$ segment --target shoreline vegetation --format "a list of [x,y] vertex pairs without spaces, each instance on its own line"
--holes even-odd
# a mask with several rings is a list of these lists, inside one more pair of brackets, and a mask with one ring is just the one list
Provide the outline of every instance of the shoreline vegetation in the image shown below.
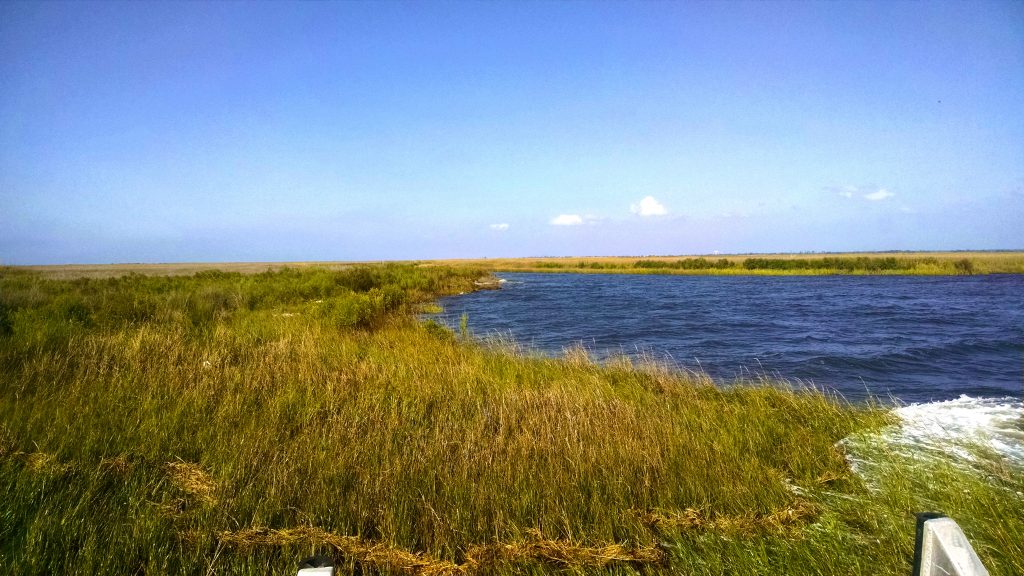
[[[725,275],[937,275],[1024,274],[1024,251],[955,251],[939,252],[825,253],[667,256],[619,256],[535,257],[397,261],[391,263],[470,269],[490,272],[590,273]],[[189,275],[212,270],[250,274],[289,268],[341,270],[354,266],[381,265],[389,262],[351,261],[312,261],[305,262],[142,263],[40,265],[13,266],[9,268],[33,271],[54,279],[115,277],[127,274],[162,275]]]
[[878,253],[708,255],[696,256],[594,257],[508,258],[436,261],[441,265],[473,267],[499,272],[533,272],[659,274],[714,275],[961,275],[988,274],[1024,274],[1024,251],[966,251],[962,252],[912,252]]
[[[940,509],[961,523],[992,575],[1024,573],[1024,474],[1013,465],[981,452],[970,466],[890,450],[867,439],[899,423],[881,403],[852,404],[824,392],[761,379],[722,387],[707,378],[626,356],[597,364],[579,347],[556,359],[532,356],[511,343],[483,345],[465,331],[415,319],[439,297],[493,287],[486,280],[495,268],[431,263],[294,267],[246,272],[205,269],[182,275],[111,274],[65,279],[26,268],[0,268],[0,574],[293,574],[299,559],[317,552],[334,556],[341,574],[469,575],[474,574],[906,574],[913,552],[914,512]],[[870,462],[870,478],[853,473],[850,462]]]

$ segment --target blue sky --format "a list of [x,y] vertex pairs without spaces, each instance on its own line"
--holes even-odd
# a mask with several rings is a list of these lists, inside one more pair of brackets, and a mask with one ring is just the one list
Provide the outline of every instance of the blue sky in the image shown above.
[[2,3],[0,7],[0,263],[344,260],[563,255],[626,255],[848,250],[1024,248],[1024,2],[581,3],[529,2],[501,3]]

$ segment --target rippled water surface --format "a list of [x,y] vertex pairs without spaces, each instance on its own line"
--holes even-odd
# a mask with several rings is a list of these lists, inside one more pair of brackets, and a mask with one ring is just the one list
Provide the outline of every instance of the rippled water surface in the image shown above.
[[702,370],[723,381],[762,373],[837,389],[850,399],[865,397],[866,391],[907,401],[945,400],[966,394],[977,397],[1021,397],[1024,369],[1024,275],[954,277],[840,276],[810,277],[762,276],[758,277],[542,274],[500,274],[504,288],[445,299],[443,319],[455,326],[463,313],[468,314],[470,328],[477,336],[510,335],[520,344],[547,354],[559,354],[565,347],[581,343],[600,358],[614,353],[649,354],[688,369]]

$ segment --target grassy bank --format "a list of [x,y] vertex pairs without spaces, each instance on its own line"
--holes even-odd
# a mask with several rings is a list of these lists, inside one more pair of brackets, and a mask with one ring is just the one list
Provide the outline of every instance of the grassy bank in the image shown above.
[[937,485],[894,453],[871,454],[880,464],[868,485],[850,471],[839,440],[892,424],[884,409],[852,406],[814,391],[790,391],[760,382],[720,389],[707,380],[621,359],[597,366],[579,349],[558,360],[527,357],[512,348],[483,347],[439,325],[417,323],[412,314],[439,295],[472,290],[482,271],[476,269],[393,265],[339,270],[285,270],[252,275],[206,271],[193,276],[55,280],[20,270],[2,270],[0,282],[0,573],[288,574],[304,555],[324,551],[341,559],[344,573],[460,574],[582,572],[904,574],[911,554],[914,510],[941,508],[962,522],[994,575],[1022,572],[1020,476],[997,468],[980,475],[937,465],[944,478]]

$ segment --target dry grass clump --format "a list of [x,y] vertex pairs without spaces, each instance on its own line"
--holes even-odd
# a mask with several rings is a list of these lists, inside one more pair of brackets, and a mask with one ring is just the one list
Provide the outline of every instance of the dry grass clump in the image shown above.
[[13,461],[19,462],[29,471],[36,474],[40,474],[59,475],[72,470],[74,468],[72,464],[67,462],[63,462],[53,454],[39,451],[32,452],[16,451],[8,453],[7,457]]
[[207,504],[212,504],[216,502],[215,492],[217,487],[211,476],[196,464],[180,461],[166,463],[168,476],[175,487],[181,491]]
[[798,499],[793,504],[765,514],[715,515],[698,509],[690,508],[676,512],[668,512],[655,510],[641,511],[634,511],[635,515],[646,525],[657,531],[671,530],[694,531],[714,531],[736,535],[749,535],[765,533],[793,533],[815,519],[820,512],[820,507],[804,499]]
[[128,474],[133,468],[132,464],[126,456],[122,455],[102,458],[99,465],[101,471],[122,476]]
[[425,554],[415,554],[402,549],[378,543],[368,542],[355,537],[338,535],[314,526],[301,526],[289,529],[252,528],[238,531],[225,531],[217,534],[217,541],[222,544],[239,548],[264,547],[281,547],[301,545],[328,546],[349,559],[355,560],[370,567],[420,575],[445,575],[463,573],[463,567],[448,561],[438,560]]
[[655,546],[628,546],[616,543],[590,547],[578,545],[568,541],[543,538],[538,532],[531,532],[531,538],[520,542],[477,545],[469,548],[462,563],[436,559],[427,554],[415,553],[399,548],[348,536],[341,536],[314,526],[301,526],[288,529],[255,528],[220,532],[216,538],[219,543],[237,548],[265,547],[284,547],[300,545],[329,546],[346,558],[375,569],[382,569],[425,576],[438,576],[489,573],[498,566],[538,562],[565,568],[601,568],[614,564],[659,565],[665,562],[666,554]]
[[534,561],[556,566],[560,568],[604,568],[611,565],[622,564],[647,567],[664,566],[667,560],[667,554],[658,546],[632,546],[615,543],[598,546],[582,546],[569,541],[544,538],[538,531],[532,531],[530,539],[518,542],[504,544],[500,543],[474,546],[466,553],[466,561],[462,566],[467,568],[469,572],[487,572],[496,566],[507,564],[521,564]]

